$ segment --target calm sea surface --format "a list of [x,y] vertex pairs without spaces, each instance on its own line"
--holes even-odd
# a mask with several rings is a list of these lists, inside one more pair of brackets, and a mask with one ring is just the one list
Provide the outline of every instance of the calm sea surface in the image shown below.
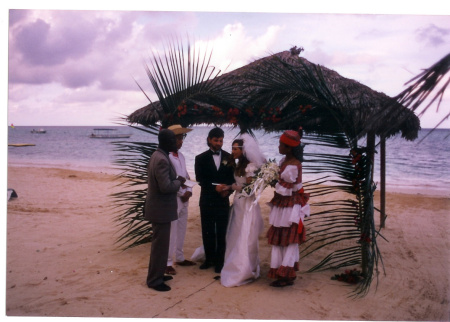
[[[115,151],[110,139],[94,139],[89,137],[94,127],[79,126],[45,127],[46,134],[30,133],[34,127],[18,126],[8,129],[8,144],[19,143],[30,143],[36,146],[18,147],[8,146],[8,164],[22,166],[60,167],[83,170],[92,170],[113,173],[118,173],[112,163],[115,158]],[[431,130],[421,130],[418,139],[412,142],[396,137],[387,140],[387,180],[388,189],[392,190],[396,187],[404,188],[408,187],[439,190],[448,196],[450,189],[450,130],[434,130],[423,142],[418,142]],[[181,150],[185,155],[189,172],[194,174],[194,156],[207,149],[206,137],[210,127],[194,127],[194,131],[190,132]],[[261,147],[267,158],[280,160],[282,156],[278,155],[278,135],[255,132]],[[118,133],[128,133],[133,135],[127,141],[139,142],[154,141],[155,137],[138,130],[124,126],[111,128],[116,128]],[[224,150],[230,151],[231,143],[237,133],[237,129],[225,128]],[[324,152],[324,148],[308,145],[305,148],[305,153],[312,152]],[[377,157],[374,181],[379,181],[379,162]],[[304,174],[304,180],[313,179]]]

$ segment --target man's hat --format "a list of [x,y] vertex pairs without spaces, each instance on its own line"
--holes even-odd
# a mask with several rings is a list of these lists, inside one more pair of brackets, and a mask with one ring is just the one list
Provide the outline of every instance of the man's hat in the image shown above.
[[184,134],[189,132],[193,130],[188,128],[183,128],[181,125],[177,124],[178,125],[173,125],[168,127],[168,129],[172,131],[175,135]]

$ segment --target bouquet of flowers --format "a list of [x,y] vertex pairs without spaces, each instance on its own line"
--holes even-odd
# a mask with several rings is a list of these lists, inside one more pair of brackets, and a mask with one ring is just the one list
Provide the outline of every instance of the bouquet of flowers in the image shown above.
[[243,188],[242,193],[248,196],[255,194],[257,201],[261,194],[266,187],[270,186],[274,187],[278,180],[279,174],[279,167],[275,160],[270,160],[264,164],[258,169],[248,169],[255,173],[250,184],[247,185]]

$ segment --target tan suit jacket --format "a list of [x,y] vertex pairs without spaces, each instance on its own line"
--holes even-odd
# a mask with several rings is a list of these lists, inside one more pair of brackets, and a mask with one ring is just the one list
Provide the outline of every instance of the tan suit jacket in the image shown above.
[[145,206],[145,219],[155,223],[167,223],[178,219],[177,212],[177,193],[181,185],[180,181],[176,179],[177,175],[175,169],[172,164],[167,153],[158,148],[151,156],[148,166],[148,188]]

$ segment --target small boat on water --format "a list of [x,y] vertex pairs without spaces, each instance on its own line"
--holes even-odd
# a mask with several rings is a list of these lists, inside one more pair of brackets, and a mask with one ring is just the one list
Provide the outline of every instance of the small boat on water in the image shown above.
[[98,128],[93,130],[93,133],[88,137],[93,138],[113,139],[118,138],[127,138],[131,137],[131,134],[120,133],[116,133],[117,129],[109,128]]
[[45,134],[46,132],[46,130],[41,128],[42,129],[37,129],[39,130],[35,129],[31,130],[31,133]]
[[35,144],[29,143],[10,143],[12,144],[8,144],[8,146],[19,147],[31,146],[35,146]]

